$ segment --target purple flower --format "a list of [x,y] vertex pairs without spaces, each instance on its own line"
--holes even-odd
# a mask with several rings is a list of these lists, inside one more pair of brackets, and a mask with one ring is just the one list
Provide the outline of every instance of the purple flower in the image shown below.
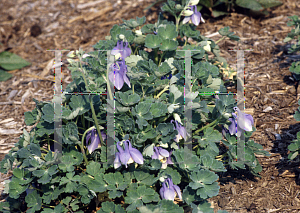
[[193,6],[188,6],[192,9],[190,10],[194,10],[194,13],[190,16],[186,16],[183,20],[183,24],[185,24],[191,20],[193,24],[194,23],[197,27],[199,25],[200,21],[204,22],[204,18],[203,20],[201,13],[198,11],[197,10],[197,6],[195,5]]
[[123,57],[121,61],[117,61],[114,65],[113,63],[110,68],[113,70],[109,73],[109,78],[112,83],[114,82],[114,76],[115,78],[115,85],[118,90],[120,90],[123,86],[125,81],[127,85],[131,88],[129,79],[128,78],[126,74],[127,72],[127,66],[126,66],[124,58]]
[[249,114],[248,114],[241,112],[239,108],[237,107],[232,108],[237,112],[238,112],[238,116],[234,113],[231,114],[235,117],[227,119],[232,122],[231,123],[228,128],[228,130],[224,128],[223,128],[222,132],[224,136],[228,132],[232,135],[236,134],[239,138],[241,135],[243,130],[248,131],[252,131],[252,126],[253,128],[254,122],[253,117]]
[[160,147],[154,147],[154,154],[150,157],[153,159],[157,159],[161,161],[162,163],[162,167],[160,168],[165,169],[166,169],[167,165],[169,164],[173,164],[172,160],[171,162],[171,157],[170,157],[172,153],[172,150],[170,153],[166,150]]
[[166,75],[165,75],[161,77],[161,80],[167,79],[171,79],[172,75],[171,73],[168,78]]
[[[176,193],[180,200],[182,200],[181,192],[179,187],[176,185],[174,185],[171,178],[167,178],[162,184],[162,187],[159,192],[162,199],[170,200],[174,201],[176,195]],[[168,186],[165,185],[168,184]]]
[[[179,123],[177,123],[179,122],[175,120],[176,129],[175,127],[173,128],[177,130],[179,134],[175,136],[177,137],[173,139],[177,142],[179,142],[180,138],[181,140],[183,137],[186,142],[186,137],[187,133],[189,137],[190,136],[186,131],[185,127],[184,127]],[[175,121],[173,120],[171,120],[171,123]]]
[[[87,134],[86,139],[86,145],[88,149],[89,153],[92,153],[95,149],[99,148],[98,147],[101,143],[100,138],[97,133],[97,130],[95,129],[90,130]],[[105,131],[100,131],[101,133],[102,138],[104,141],[107,137],[105,133],[103,132]],[[91,138],[91,141],[89,146],[88,143]]]
[[157,34],[157,32],[155,31],[153,31],[156,36]]
[[[114,167],[116,169],[121,166],[121,163],[125,165],[126,169],[127,168],[127,164],[131,164],[131,163],[135,162],[139,164],[143,164],[143,157],[139,150],[133,148],[129,140],[125,140],[127,141],[124,141],[125,151],[119,146],[120,142],[117,143],[117,147],[119,151],[120,152],[117,152],[115,156]],[[129,143],[129,148],[128,146]]]
[[130,56],[131,52],[131,50],[128,46],[128,42],[125,42],[125,46],[124,47],[124,42],[122,41],[118,41],[117,44],[117,46],[113,48],[112,52],[111,50],[111,55],[115,55],[120,54],[120,56],[123,60],[124,59],[129,56]]

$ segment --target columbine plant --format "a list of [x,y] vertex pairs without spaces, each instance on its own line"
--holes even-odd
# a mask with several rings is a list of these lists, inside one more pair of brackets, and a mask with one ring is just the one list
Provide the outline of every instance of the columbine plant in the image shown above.
[[[0,211],[5,212],[91,212],[97,209],[97,213],[106,212],[183,212],[191,208],[196,212],[214,213],[206,199],[217,195],[219,189],[217,172],[225,172],[227,167],[238,169],[246,166],[256,176],[262,169],[254,154],[266,154],[260,145],[249,139],[253,131],[248,132],[253,125],[253,120],[246,116],[246,125],[240,127],[245,128],[246,148],[247,155],[245,161],[235,161],[236,139],[228,133],[222,141],[222,126],[231,125],[237,118],[237,126],[244,115],[236,109],[239,115],[231,115],[236,104],[232,95],[214,95],[216,90],[225,94],[227,90],[222,78],[221,69],[227,69],[226,60],[220,56],[218,43],[201,35],[194,27],[201,21],[201,15],[196,8],[197,1],[169,1],[161,8],[175,17],[175,23],[165,20],[161,14],[156,24],[145,24],[146,17],[127,20],[121,26],[115,25],[110,31],[110,35],[94,45],[95,51],[87,53],[81,50],[68,54],[69,68],[72,72],[73,82],[68,85],[62,98],[62,129],[54,129],[54,103],[36,101],[36,107],[33,111],[25,113],[25,123],[29,126],[36,125],[29,133],[25,130],[19,141],[0,164],[0,172],[5,173],[13,169],[13,177],[6,181],[5,192],[9,194],[8,200],[0,204]],[[192,86],[188,92],[185,88],[185,52],[176,50],[197,50],[191,52],[192,70]],[[187,121],[184,117],[185,103],[184,93],[192,99],[192,106],[191,136],[187,131]],[[62,138],[62,153],[54,152],[53,147],[57,137]],[[238,40],[228,28],[223,28],[218,32],[225,37]],[[106,116],[108,112],[115,115],[114,126],[108,126]],[[76,92],[91,92],[90,95],[69,95]],[[221,145],[227,149],[226,153],[220,153],[219,149]],[[107,160],[108,154],[114,158],[110,164]],[[111,146],[107,143],[111,138],[116,142]],[[184,146],[192,142],[192,150]],[[232,123],[228,122],[229,115],[233,116]],[[107,101],[107,97],[114,100],[114,104]],[[208,52],[214,53],[214,57],[208,57]],[[110,89],[114,83],[115,95]],[[110,128],[114,128],[114,134],[110,133]],[[96,95],[92,93],[106,93],[102,95]],[[197,140],[189,141],[190,136]],[[114,58],[112,63],[107,59]],[[107,50],[111,50],[109,56]]]
[[[288,53],[292,53],[299,52],[300,50],[300,21],[299,17],[295,15],[296,16],[290,16],[291,21],[286,24],[289,26],[294,26],[295,29],[292,29],[291,31],[284,40],[284,42],[288,42],[291,41],[296,38],[296,41],[292,44],[290,49],[289,49]],[[292,142],[288,147],[288,148],[290,152],[288,156],[289,159],[292,160],[296,158],[299,154],[300,150],[300,132],[298,132],[297,135],[297,139]],[[295,60],[297,61],[294,61],[289,69],[292,74],[293,77],[297,83],[297,85],[299,85],[300,77],[300,60]],[[294,117],[297,121],[300,121],[300,106],[296,111]],[[299,106],[300,105],[300,101],[298,101]]]

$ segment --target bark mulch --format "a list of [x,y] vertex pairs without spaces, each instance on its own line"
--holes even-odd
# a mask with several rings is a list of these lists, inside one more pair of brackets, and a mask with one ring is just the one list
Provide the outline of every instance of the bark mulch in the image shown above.
[[[221,36],[213,34],[224,26],[228,26],[241,38],[240,42],[224,40],[219,43],[222,55],[233,68],[236,63],[236,52],[229,50],[251,50],[245,52],[245,80],[246,112],[254,116],[256,131],[251,138],[271,153],[270,157],[257,156],[263,168],[260,174],[262,178],[254,177],[246,171],[234,171],[230,170],[219,177],[220,191],[218,196],[211,198],[210,202],[216,211],[222,209],[232,212],[242,213],[247,212],[259,213],[266,212],[300,212],[299,157],[293,162],[288,162],[287,158],[288,152],[287,146],[296,138],[296,134],[300,129],[300,124],[292,116],[298,107],[299,93],[300,89],[290,76],[289,67],[299,56],[286,53],[289,45],[282,42],[291,28],[287,26],[288,16],[299,15],[300,7],[296,0],[282,0],[285,4],[275,9],[266,17],[260,17],[254,18],[249,15],[236,12],[218,19],[207,18],[205,24],[200,24],[197,29],[204,35],[211,37],[216,41]],[[53,0],[45,1],[12,0],[0,2],[0,43],[0,52],[6,50],[17,54],[33,64],[20,70],[9,71],[15,76],[8,81],[0,83],[0,161],[17,141],[24,127],[28,132],[32,127],[26,127],[24,120],[24,112],[35,109],[34,98],[40,101],[49,101],[53,98],[54,74],[51,68],[54,63],[54,54],[46,49],[61,49],[76,50],[80,48],[88,52],[97,41],[105,38],[113,25],[122,23],[122,19],[128,20],[137,16],[141,17],[145,15],[148,23],[153,23],[157,20],[160,4],[155,5],[149,11],[142,11],[145,7],[154,2],[153,0],[131,1],[115,0],[107,1],[69,0],[61,1]],[[62,75],[63,89],[72,81],[70,72],[65,64],[62,67]],[[5,175],[0,173],[0,183],[9,177],[12,173]],[[63,64],[65,61],[67,52],[63,52]],[[2,194],[0,200],[4,200],[7,196]],[[0,184],[0,193],[4,185]]]

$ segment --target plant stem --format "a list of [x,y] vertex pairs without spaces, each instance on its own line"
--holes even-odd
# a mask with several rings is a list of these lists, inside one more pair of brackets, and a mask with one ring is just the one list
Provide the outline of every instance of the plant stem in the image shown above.
[[134,84],[132,84],[132,85],[133,95],[134,93]]
[[143,99],[145,94],[143,86],[142,87],[143,95],[142,99]]
[[165,52],[164,51],[161,55],[161,56],[158,66],[161,64],[163,56]]
[[154,51],[155,57],[154,59],[156,64],[159,65],[158,62],[158,48],[156,48],[152,51]]
[[102,77],[106,80],[107,84],[108,92],[109,92],[110,100],[113,100],[112,92],[110,86],[110,84],[108,76],[108,69],[107,72],[107,80],[103,74]]
[[196,131],[195,132],[193,135],[195,135],[201,131],[202,131],[207,128],[214,125],[215,124],[220,120],[218,118],[211,123],[205,126],[200,129],[199,129]]
[[217,41],[214,43],[216,44],[225,39],[227,37],[224,36]]
[[101,131],[100,131],[97,119],[93,105],[93,102],[90,95],[89,97],[90,101],[90,105],[92,112],[92,114],[94,121],[97,131],[98,134],[101,142],[101,144],[105,145],[103,141],[102,134],[101,136]]
[[158,95],[153,98],[157,98],[157,99],[166,91],[167,91],[170,86],[171,85],[167,85]]
[[[49,151],[41,147],[40,149],[43,151],[45,151],[47,154],[48,152]],[[50,151],[50,148],[49,149]]]
[[179,21],[181,16],[180,14],[178,17],[175,17],[176,21],[176,31],[178,32]]
[[136,46],[136,48],[134,52],[134,56],[137,52],[138,46]]

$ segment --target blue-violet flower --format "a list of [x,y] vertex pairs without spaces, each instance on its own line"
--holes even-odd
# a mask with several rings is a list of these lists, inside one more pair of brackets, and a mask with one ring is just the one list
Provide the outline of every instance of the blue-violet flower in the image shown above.
[[172,153],[172,150],[170,153],[166,150],[160,147],[154,147],[154,152],[152,156],[150,157],[153,159],[157,159],[161,161],[162,163],[162,167],[160,168],[165,169],[166,169],[167,165],[169,164],[173,164],[172,160],[171,162],[171,157],[170,157]]
[[111,50],[111,55],[115,55],[120,54],[120,56],[123,60],[124,59],[129,56],[130,56],[131,52],[131,50],[128,46],[128,42],[125,42],[125,46],[124,47],[124,42],[122,41],[118,41],[117,44],[117,46],[113,48],[112,52]]
[[[186,142],[186,135],[190,136],[186,131],[185,127],[182,126],[179,122],[175,120],[175,125],[177,126],[173,128],[176,129],[178,131],[178,135],[175,136],[177,137],[173,139],[177,142],[179,142],[180,138],[181,140],[183,137]],[[174,120],[171,120],[171,123],[174,123]]]
[[[159,192],[162,199],[170,200],[174,201],[176,194],[181,201],[182,199],[181,192],[179,187],[176,185],[174,185],[171,178],[167,178],[162,184],[162,186]],[[168,184],[168,186],[165,185]]]
[[[101,143],[100,139],[97,133],[97,130],[95,129],[90,130],[87,134],[86,139],[86,145],[90,154],[96,149],[98,148],[98,147]],[[104,131],[100,131],[101,133],[101,134],[103,141],[107,138],[106,133],[105,135]],[[91,141],[89,145],[88,144],[88,143],[91,138]]]
[[183,20],[183,24],[185,24],[190,21],[192,21],[192,23],[194,23],[197,27],[199,24],[201,20],[204,23],[205,22],[203,18],[202,17],[201,13],[198,11],[197,10],[197,6],[195,5],[192,6],[188,6],[192,9],[190,10],[194,10],[194,13],[192,15],[188,16],[186,16]]
[[[121,143],[119,142],[117,143],[117,147],[119,151],[115,155],[114,168],[116,169],[121,166],[121,163],[125,165],[126,169],[127,168],[127,164],[131,164],[131,163],[135,162],[139,164],[143,164],[143,157],[139,150],[133,148],[129,140],[125,140],[127,141],[124,141],[125,151],[123,150],[119,144]],[[129,144],[129,148],[128,146]]]
[[248,114],[241,112],[239,108],[237,107],[232,108],[237,112],[238,112],[238,116],[234,113],[231,114],[235,117],[227,119],[232,122],[231,123],[228,128],[228,130],[227,130],[223,128],[222,133],[225,134],[229,131],[229,132],[231,135],[236,134],[239,138],[241,135],[243,130],[248,131],[252,131],[253,125],[254,127],[254,122],[253,117],[249,114]]
[[111,67],[109,67],[113,70],[109,73],[109,79],[113,84],[114,80],[114,76],[115,78],[115,86],[119,91],[123,86],[125,81],[127,85],[131,88],[129,79],[128,78],[126,74],[127,72],[127,67],[125,63],[125,59],[124,61],[123,57],[121,61],[116,61],[116,63],[111,65]]

